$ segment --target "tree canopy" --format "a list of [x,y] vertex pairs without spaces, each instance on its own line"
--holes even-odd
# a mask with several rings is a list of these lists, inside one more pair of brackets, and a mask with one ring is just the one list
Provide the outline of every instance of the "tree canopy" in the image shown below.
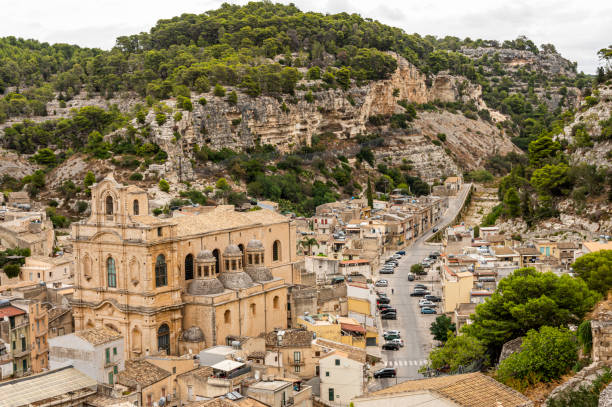
[[599,292],[604,298],[612,287],[612,250],[602,250],[597,252],[585,254],[577,259],[572,266],[573,270],[577,273],[580,278],[584,280],[590,289]]
[[506,341],[525,335],[531,329],[538,329],[542,326],[565,326],[570,323],[577,323],[596,303],[601,297],[597,292],[590,290],[583,280],[573,278],[567,275],[557,276],[551,272],[541,273],[532,268],[523,268],[515,271],[507,277],[500,281],[495,292],[489,300],[477,306],[475,315],[472,324],[463,327],[463,331],[477,338],[494,351],[498,351]]

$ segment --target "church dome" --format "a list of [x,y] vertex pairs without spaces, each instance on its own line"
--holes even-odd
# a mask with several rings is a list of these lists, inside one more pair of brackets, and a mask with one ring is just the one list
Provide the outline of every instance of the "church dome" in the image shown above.
[[226,288],[233,290],[239,290],[248,288],[253,285],[253,281],[251,277],[246,273],[242,271],[236,272],[227,272],[219,274],[218,279],[222,284]]
[[192,280],[189,284],[187,290],[188,294],[193,295],[210,295],[222,293],[224,291],[224,287],[222,283],[216,278],[208,278],[206,279],[202,279]]
[[248,242],[246,249],[246,251],[260,251],[264,250],[264,248],[263,244],[260,240],[254,239]]
[[242,256],[242,252],[238,246],[234,244],[231,244],[226,247],[224,251],[223,256],[227,257],[227,256],[231,257],[238,256]]
[[209,260],[214,260],[214,257],[211,251],[209,250],[203,250],[199,252],[196,257],[196,260],[200,260],[204,261]]
[[199,327],[195,326],[193,326],[183,331],[182,336],[183,341],[190,342],[203,342],[204,340],[204,335],[202,331]]
[[253,281],[257,282],[261,282],[270,281],[274,279],[274,277],[268,268],[261,266],[252,266],[250,265],[245,268],[245,272],[250,276]]

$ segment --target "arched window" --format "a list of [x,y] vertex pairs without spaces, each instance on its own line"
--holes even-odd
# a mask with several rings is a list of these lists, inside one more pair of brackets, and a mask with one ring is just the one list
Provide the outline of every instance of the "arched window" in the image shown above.
[[164,255],[161,254],[157,256],[155,267],[155,275],[156,287],[161,287],[167,285],[167,267]]
[[113,213],[114,208],[113,207],[113,200],[112,196],[108,195],[106,198],[106,214],[108,215],[112,215]]
[[162,350],[169,351],[170,347],[169,341],[170,337],[170,331],[168,325],[164,323],[158,329],[157,334],[158,346],[158,350]]
[[108,287],[116,288],[117,284],[117,279],[115,263],[114,259],[110,256],[107,260],[107,281]]
[[139,202],[138,200],[134,200],[133,203],[133,211],[134,215],[139,215]]
[[274,309],[278,309],[279,307],[279,296],[274,296],[273,301],[273,307]]
[[213,255],[215,258],[215,272],[217,275],[220,271],[220,253],[218,249],[214,249],[213,251]]
[[[243,244],[238,244],[238,246],[242,254],[241,264],[246,264],[246,257],[245,248]],[[240,269],[241,265],[239,262],[239,267]]]
[[272,253],[273,261],[279,261],[280,259],[280,250],[281,250],[280,246],[280,242],[278,240],[273,243]]
[[229,324],[231,321],[231,314],[230,310],[226,310],[224,313],[224,323]]
[[193,276],[194,266],[194,259],[192,254],[188,254],[185,259],[185,280],[188,280],[193,279],[194,275]]

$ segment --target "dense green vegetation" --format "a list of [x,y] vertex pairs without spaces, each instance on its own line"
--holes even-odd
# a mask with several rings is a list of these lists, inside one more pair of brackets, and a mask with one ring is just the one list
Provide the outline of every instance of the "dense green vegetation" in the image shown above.
[[612,250],[602,250],[597,252],[586,254],[577,259],[572,266],[573,270],[578,274],[578,276],[586,282],[590,289],[598,292],[604,297],[612,287]]
[[[459,336],[449,336],[445,345],[430,352],[430,363],[423,371],[449,372],[453,373],[477,370],[486,364],[488,358],[492,363],[497,360],[503,344],[518,337],[524,337],[520,350],[503,360],[495,372],[495,377],[500,381],[521,391],[533,384],[555,380],[573,369],[578,370],[589,363],[588,357],[592,344],[590,322],[583,319],[601,297],[599,293],[590,289],[585,281],[565,275],[559,277],[552,273],[541,273],[532,268],[521,268],[500,281],[492,297],[476,307],[476,312],[471,317],[472,323],[463,326]],[[442,325],[451,321],[436,321],[431,330],[440,336]],[[578,361],[578,347],[585,351],[586,359]],[[568,327],[579,323],[578,332],[572,333]]]
[[493,351],[498,353],[503,344],[509,340],[525,335],[531,329],[537,330],[542,326],[566,326],[570,323],[577,323],[595,304],[601,298],[598,293],[589,289],[583,280],[564,275],[560,277],[552,273],[543,273],[537,272],[532,268],[523,268],[515,271],[509,276],[500,281],[495,292],[488,301],[478,306],[472,324],[464,326],[465,332],[479,339]]
[[496,373],[497,379],[517,389],[523,389],[530,385],[540,382],[548,382],[559,378],[573,366],[577,358],[578,345],[575,340],[574,335],[566,328],[555,328],[548,326],[542,326],[539,331],[531,330],[526,334],[519,352],[514,353],[501,362]]

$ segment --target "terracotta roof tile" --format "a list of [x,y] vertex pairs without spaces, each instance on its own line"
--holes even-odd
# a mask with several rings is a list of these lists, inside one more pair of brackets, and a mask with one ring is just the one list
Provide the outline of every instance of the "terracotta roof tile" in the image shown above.
[[26,312],[16,307],[12,306],[9,306],[11,305],[0,308],[0,318],[26,314]]
[[[303,329],[286,329],[284,333],[281,345],[281,347],[309,347],[313,339],[313,333],[307,330]],[[277,333],[273,331],[265,334],[266,346],[270,346],[277,347]]]
[[533,405],[532,401],[516,391],[481,373],[471,373],[408,381],[369,394],[363,397],[425,390],[433,391],[454,402],[459,406],[474,407],[524,407]]
[[129,360],[125,362],[125,370],[119,373],[118,376],[117,382],[124,385],[134,387],[139,384],[142,388],[147,387],[164,379],[172,375],[171,373],[145,360]]
[[75,332],[75,335],[88,342],[94,345],[98,345],[121,339],[122,335],[118,333],[107,328],[102,327],[100,328],[93,328],[85,330]]

